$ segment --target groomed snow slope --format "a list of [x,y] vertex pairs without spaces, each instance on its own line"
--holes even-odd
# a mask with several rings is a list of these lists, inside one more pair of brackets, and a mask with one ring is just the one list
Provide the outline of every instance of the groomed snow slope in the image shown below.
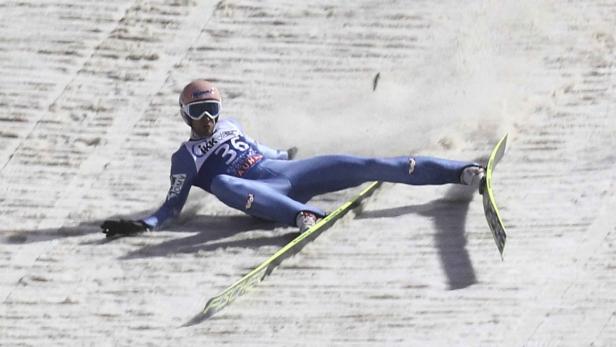
[[[461,1],[200,1],[196,0],[4,1],[0,10],[0,345],[72,345],[401,346],[616,346],[615,166],[616,130],[616,2],[612,0],[567,1],[495,0]],[[167,192],[170,155],[189,134],[178,114],[176,97],[184,84],[198,77],[215,81],[224,94],[224,117],[236,117],[254,138],[275,147],[299,146],[301,157],[329,153],[390,156],[412,153],[468,160],[483,158],[501,134],[510,133],[510,149],[495,173],[495,191],[510,235],[502,262],[484,220],[480,199],[451,187],[414,187],[386,184],[357,217],[349,216],[275,271],[264,283],[210,320],[189,328],[177,328],[202,308],[206,299],[226,287],[293,237],[296,230],[257,221],[229,209],[204,192],[193,191],[179,223],[160,232],[103,244],[97,224],[109,217],[140,217],[159,206]],[[315,203],[330,208],[353,191],[327,196]],[[373,93],[373,77],[381,76]]]

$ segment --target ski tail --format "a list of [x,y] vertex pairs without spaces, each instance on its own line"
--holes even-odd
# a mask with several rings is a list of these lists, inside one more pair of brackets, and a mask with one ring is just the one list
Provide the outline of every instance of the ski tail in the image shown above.
[[282,261],[298,253],[307,244],[316,238],[351,210],[359,206],[363,200],[371,195],[381,186],[382,182],[372,182],[358,194],[343,204],[286,245],[273,255],[240,279],[217,295],[208,300],[203,310],[183,326],[188,326],[197,324],[211,317],[255,286],[271,273]]

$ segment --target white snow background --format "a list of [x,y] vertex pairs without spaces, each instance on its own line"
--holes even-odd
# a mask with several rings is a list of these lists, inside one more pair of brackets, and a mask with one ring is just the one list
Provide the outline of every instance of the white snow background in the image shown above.
[[[1,1],[0,7],[0,345],[351,346],[616,346],[615,211],[616,1],[497,0],[455,1],[235,1],[161,0],[103,1]],[[253,138],[279,149],[298,145],[301,157],[330,153],[384,156],[419,154],[466,160],[483,159],[501,135],[510,133],[509,150],[494,174],[494,189],[509,235],[502,262],[484,218],[479,196],[451,187],[415,187],[386,184],[357,215],[350,215],[275,270],[264,282],[211,319],[193,327],[178,328],[200,310],[208,298],[225,288],[293,238],[295,229],[258,221],[231,210],[206,193],[193,190],[179,222],[162,231],[105,243],[97,225],[108,217],[140,218],[159,206],[167,191],[170,156],[190,133],[178,114],[177,95],[183,86],[196,77],[215,81],[223,93],[223,117],[236,117]],[[315,204],[331,209],[356,190],[321,197]]]

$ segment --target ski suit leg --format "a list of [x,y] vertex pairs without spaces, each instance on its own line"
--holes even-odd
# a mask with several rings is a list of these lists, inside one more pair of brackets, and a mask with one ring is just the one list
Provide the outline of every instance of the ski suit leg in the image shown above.
[[293,198],[305,202],[317,195],[356,186],[368,181],[379,181],[417,185],[438,185],[450,183],[460,183],[460,175],[463,169],[475,164],[471,162],[455,161],[433,157],[421,156],[411,157],[405,156],[386,158],[371,158],[342,155],[317,156],[316,157],[297,161],[268,161],[262,164],[267,168],[287,177],[292,185],[289,195]]
[[295,217],[299,211],[310,211],[320,216],[324,216],[325,212],[317,208],[305,204],[290,198],[287,194],[290,184],[285,178],[278,178],[262,180],[252,180],[226,175],[218,175],[213,180],[210,187],[211,192],[221,201],[227,205],[253,216],[290,225],[295,225]]

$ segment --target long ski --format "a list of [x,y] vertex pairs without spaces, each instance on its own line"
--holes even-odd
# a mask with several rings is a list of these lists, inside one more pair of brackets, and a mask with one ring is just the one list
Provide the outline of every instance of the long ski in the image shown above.
[[359,206],[363,200],[371,195],[375,190],[381,186],[381,182],[373,182],[358,194],[346,202],[322,219],[320,221],[290,242],[273,255],[244,276],[239,280],[227,288],[217,295],[208,300],[203,310],[183,326],[188,326],[196,324],[211,317],[263,280],[267,276],[284,260],[296,254],[308,243],[316,238],[351,210]]

